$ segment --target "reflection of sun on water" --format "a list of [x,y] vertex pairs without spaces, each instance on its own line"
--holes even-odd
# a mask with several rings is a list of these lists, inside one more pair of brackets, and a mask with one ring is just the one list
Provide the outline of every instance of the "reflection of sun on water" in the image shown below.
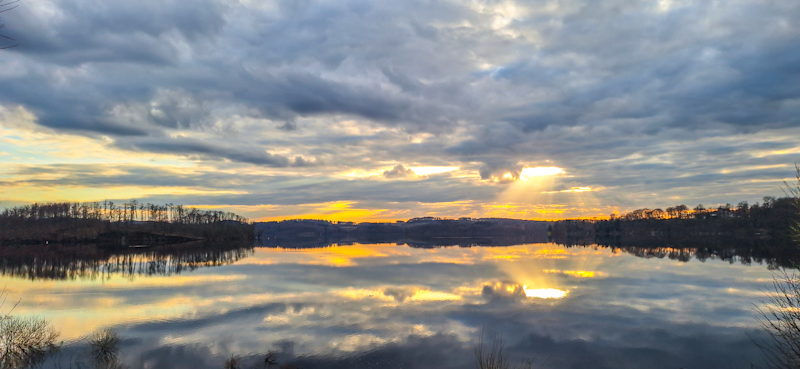
[[484,284],[482,294],[490,299],[499,298],[510,298],[514,299],[521,298],[563,299],[569,291],[556,288],[529,288],[528,285],[523,285],[516,283],[499,281],[497,282]]
[[567,293],[560,294],[553,291],[561,291],[561,282],[557,276],[544,270],[558,269],[558,267],[566,263],[572,264],[572,252],[556,247],[550,244],[532,244],[507,247],[496,249],[487,249],[485,253],[504,255],[518,256],[514,258],[491,258],[495,263],[499,264],[498,268],[508,276],[510,280],[519,282],[495,287],[495,292],[499,287],[508,294],[531,298],[563,298]]
[[447,301],[460,300],[461,296],[449,293],[439,291],[421,290],[417,290],[414,294],[410,299],[412,301]]
[[557,289],[553,288],[529,289],[524,284],[523,289],[527,297],[547,299],[559,299],[563,298],[567,295],[567,291]]
[[[489,283],[495,293],[514,295],[523,295],[529,298],[554,299],[563,299],[573,290],[582,284],[577,280],[607,277],[607,273],[596,271],[599,262],[598,258],[587,258],[586,254],[594,254],[595,250],[588,248],[567,248],[559,247],[553,244],[528,244],[498,248],[485,248],[480,250],[484,255],[483,260],[497,264],[497,268],[502,271],[508,276],[508,280],[517,282],[505,282]],[[565,286],[567,282],[569,287]]]
[[325,265],[339,267],[348,267],[357,265],[359,260],[371,260],[393,256],[403,256],[409,254],[409,249],[392,244],[356,244],[349,245],[337,245],[321,248],[276,248],[264,249],[253,257],[247,260],[242,261],[241,264],[268,264],[292,262],[309,265]]
[[546,273],[558,274],[558,273],[580,278],[595,278],[596,273],[592,271],[576,270],[563,270],[551,269],[542,270]]
[[[159,319],[168,320],[279,301],[324,301],[329,304],[359,304],[355,300],[361,300],[370,307],[431,306],[450,304],[481,304],[493,299],[516,301],[563,303],[595,279],[609,276],[598,267],[603,259],[594,248],[566,248],[551,244],[531,244],[497,247],[419,249],[395,244],[354,244],[315,249],[290,249],[270,248],[258,249],[253,256],[237,262],[238,267],[248,264],[285,264],[301,268],[305,265],[322,265],[343,268],[365,265],[429,264],[448,265],[490,265],[497,274],[490,277],[465,275],[463,280],[439,279],[419,280],[413,285],[396,284],[407,280],[375,279],[376,285],[345,287],[318,286],[313,282],[301,281],[313,287],[299,288],[290,293],[266,287],[257,293],[249,293],[257,279],[243,273],[234,274],[229,270],[220,274],[192,274],[130,279],[115,275],[103,281],[32,281],[4,277],[10,293],[28,296],[14,312],[23,316],[36,315],[53,320],[65,339],[77,338],[100,327]],[[137,294],[118,294],[122,290],[142,288],[165,291],[198,291],[213,290],[213,295],[162,296],[158,294],[143,301],[129,297]],[[268,318],[277,325],[285,316]],[[220,286],[211,290],[205,286]],[[463,271],[472,267],[458,267]],[[311,270],[329,270],[315,267]]]

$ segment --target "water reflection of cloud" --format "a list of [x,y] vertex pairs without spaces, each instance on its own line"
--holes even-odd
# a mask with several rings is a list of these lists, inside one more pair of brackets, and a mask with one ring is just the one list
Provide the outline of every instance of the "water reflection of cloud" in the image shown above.
[[432,291],[423,287],[415,286],[403,286],[401,287],[389,287],[373,289],[358,289],[350,288],[335,292],[340,295],[352,299],[374,299],[399,303],[410,302],[450,301],[461,300],[462,296],[458,294],[440,291]]
[[256,256],[242,261],[243,264],[272,265],[270,264],[293,262],[301,264],[315,265],[348,266],[355,265],[362,261],[375,262],[374,258],[383,258],[391,256],[409,256],[408,251],[394,244],[374,244],[368,245],[354,244],[352,245],[337,245],[321,248],[270,248],[268,252]]
[[222,283],[247,279],[246,275],[185,275],[157,276],[142,278],[134,283],[130,278],[114,274],[111,274],[99,281],[82,281],[78,280],[56,281],[39,281],[23,280],[11,277],[1,278],[5,284],[7,292],[14,294],[30,293],[36,291],[44,292],[57,290],[64,291],[71,291],[136,289],[149,287],[162,288],[204,285],[216,283]]
[[565,270],[547,269],[542,271],[546,273],[562,274],[580,278],[593,278],[607,275],[606,273],[590,271],[580,270]]
[[481,292],[482,297],[490,302],[505,301],[518,301],[525,298],[525,293],[521,285],[511,282],[495,282],[497,283],[483,285]]
[[[346,253],[357,255],[379,255],[373,258],[367,256],[355,259],[364,265],[331,268],[326,265],[296,263],[299,256],[315,255],[328,249],[289,253],[284,250],[260,249],[252,259],[257,260],[262,256],[277,262],[268,266],[259,265],[247,259],[235,266],[222,268],[237,272],[211,275],[195,274],[186,280],[193,283],[167,283],[158,288],[158,279],[129,282],[122,309],[136,299],[177,314],[196,313],[208,306],[238,306],[287,299],[330,301],[336,288],[369,291],[362,294],[376,300],[413,301],[431,300],[443,302],[462,300],[466,303],[474,303],[480,292],[475,290],[500,273],[508,276],[518,284],[527,286],[532,290],[545,290],[549,288],[563,290],[565,281],[548,272],[552,270],[571,270],[586,263],[582,258],[598,251],[590,249],[572,249],[563,253],[551,245],[527,245],[508,247],[425,249],[413,249],[403,246],[381,245],[370,251],[368,245],[361,245],[353,250],[368,249],[365,253],[358,251]],[[215,298],[201,298],[187,303],[170,297],[179,285],[185,294],[195,295],[204,293],[198,287],[205,286],[207,293],[214,294]],[[582,257],[571,259],[539,259],[541,254],[551,254]],[[512,260],[495,259],[491,257],[503,254],[519,256]],[[395,285],[376,285],[375,281],[394,281]],[[125,318],[112,314],[108,314],[109,321]],[[122,295],[122,291],[105,290],[112,295]],[[86,302],[74,304],[64,301],[62,306],[75,306]],[[303,293],[286,293],[313,287]],[[238,280],[244,275],[248,276],[248,281]],[[452,259],[460,262],[435,261]],[[93,288],[103,288],[94,283]]]
[[295,249],[275,248],[265,248],[251,258],[240,261],[238,264],[253,264],[266,265],[292,263],[307,265],[352,266],[356,265],[424,263],[465,264],[473,265],[482,263],[487,260],[499,259],[508,260],[559,259],[566,259],[571,256],[586,255],[603,251],[588,249],[574,249],[566,250],[555,244],[537,244],[495,247],[471,247],[466,249],[457,247],[422,249],[413,249],[405,245],[387,244],[366,245],[358,244],[351,245],[337,245],[321,248],[299,248]]
[[[138,352],[154,353],[167,345],[201,348],[211,346],[209,355],[216,357],[264,350],[277,342],[292,342],[296,355],[314,355],[347,351],[357,356],[366,348],[384,347],[407,348],[410,333],[430,337],[447,332],[460,346],[447,346],[455,352],[469,346],[483,326],[490,325],[517,347],[528,347],[527,337],[553,348],[555,353],[571,348],[610,362],[622,362],[616,355],[637,345],[642,332],[663,332],[678,340],[685,329],[697,338],[718,339],[753,326],[749,303],[758,301],[758,287],[771,276],[767,268],[732,265],[717,261],[679,263],[663,259],[641,259],[625,254],[611,258],[612,250],[589,248],[562,248],[546,244],[495,247],[420,249],[399,245],[356,245],[349,251],[322,249],[295,251],[258,248],[253,256],[231,265],[198,270],[186,275],[115,281],[121,286],[90,282],[43,283],[36,290],[37,301],[20,305],[20,314],[47,316],[63,330],[65,339],[78,337],[101,326],[120,326],[124,334],[142,339]],[[353,262],[345,267],[326,262],[334,255],[343,255]],[[669,356],[683,349],[662,349],[653,341],[646,346]],[[20,282],[15,285],[21,292],[33,284]],[[616,354],[598,353],[603,344]],[[495,258],[511,254],[515,258]],[[557,259],[541,256],[560,255]],[[540,349],[532,350],[546,356]]]
[[527,298],[550,299],[559,299],[563,298],[567,295],[568,291],[555,288],[534,288],[523,284],[512,282],[501,282],[490,283],[484,284],[481,290],[481,294],[488,302],[509,301],[523,301]]

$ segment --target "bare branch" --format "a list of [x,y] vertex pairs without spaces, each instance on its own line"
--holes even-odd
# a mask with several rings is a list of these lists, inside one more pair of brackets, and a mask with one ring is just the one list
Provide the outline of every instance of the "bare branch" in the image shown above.
[[[474,351],[477,369],[510,369],[510,364],[508,354],[505,350],[505,345],[502,336],[495,336],[492,341],[491,347],[487,347],[484,343],[484,330],[482,329],[478,345],[475,347]],[[513,367],[516,369],[532,369],[532,362],[529,360]]]
[[766,301],[762,301],[762,306],[756,308],[757,314],[756,318],[764,331],[768,333],[769,337],[768,341],[764,343],[755,342],[761,350],[767,362],[771,368],[800,368],[800,278],[795,270],[791,274],[784,269],[780,272],[775,274],[773,284],[769,289],[764,291],[767,296]]

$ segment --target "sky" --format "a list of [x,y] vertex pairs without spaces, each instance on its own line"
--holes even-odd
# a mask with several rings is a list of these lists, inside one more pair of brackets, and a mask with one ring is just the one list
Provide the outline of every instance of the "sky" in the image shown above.
[[607,217],[610,213],[683,204],[712,206],[782,195],[782,181],[792,179],[800,148],[800,1],[577,1],[439,1],[296,0],[288,1],[144,0],[135,2],[88,0],[27,0],[2,15],[1,46],[19,45],[0,51],[0,207],[47,201],[137,200],[233,211],[255,220],[302,218],[367,221],[387,221],[422,216],[545,219]]

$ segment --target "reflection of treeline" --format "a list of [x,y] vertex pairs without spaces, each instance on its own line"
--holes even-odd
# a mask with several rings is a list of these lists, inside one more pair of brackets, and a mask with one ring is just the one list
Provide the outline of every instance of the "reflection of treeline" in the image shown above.
[[53,242],[60,243],[96,243],[112,245],[145,244],[168,244],[200,239],[213,240],[251,239],[253,234],[252,226],[246,223],[247,219],[233,213],[213,210],[203,210],[171,204],[159,205],[132,200],[121,204],[116,204],[112,201],[94,202],[73,202],[34,204],[8,208],[0,212],[0,244],[32,244]]
[[335,244],[362,243],[404,243],[418,247],[429,247],[447,245],[466,245],[515,244],[535,242],[546,242],[548,226],[546,222],[505,219],[472,219],[468,218],[454,219],[416,218],[406,222],[384,223],[370,223],[334,222],[319,220],[291,220],[287,221],[254,223],[261,244],[267,246],[294,247],[317,247]]
[[779,198],[765,197],[763,203],[750,205],[743,201],[735,207],[728,204],[714,208],[708,209],[700,205],[692,209],[683,205],[662,209],[639,209],[607,220],[589,221],[560,221],[553,226],[553,241],[567,245],[598,245],[617,248],[635,255],[645,257],[668,257],[672,259],[683,260],[693,257],[702,260],[713,258],[744,263],[765,262],[771,266],[788,266],[800,261],[800,249],[792,238],[790,230],[797,218],[796,200],[792,198]]
[[199,268],[225,265],[233,263],[252,254],[253,250],[251,244],[231,242],[215,244],[195,242],[178,245],[172,245],[153,248],[126,248],[118,249],[100,248],[90,245],[66,246],[54,244],[44,245],[9,246],[0,248],[0,275],[32,279],[48,279],[63,280],[107,278],[112,275],[119,275],[130,278],[137,276],[164,276],[178,274]]
[[720,260],[732,263],[740,263],[746,265],[750,265],[754,263],[766,265],[769,269],[786,268],[794,268],[800,261],[800,253],[791,249],[776,247],[766,242],[749,247],[733,246],[720,243],[698,247],[687,247],[680,244],[670,244],[675,247],[666,246],[662,243],[657,242],[650,244],[646,244],[641,246],[600,244],[586,245],[569,244],[565,247],[580,247],[609,248],[614,252],[623,252],[637,257],[649,259],[654,258],[660,259],[665,258],[685,262],[695,259],[704,262],[708,260]]

